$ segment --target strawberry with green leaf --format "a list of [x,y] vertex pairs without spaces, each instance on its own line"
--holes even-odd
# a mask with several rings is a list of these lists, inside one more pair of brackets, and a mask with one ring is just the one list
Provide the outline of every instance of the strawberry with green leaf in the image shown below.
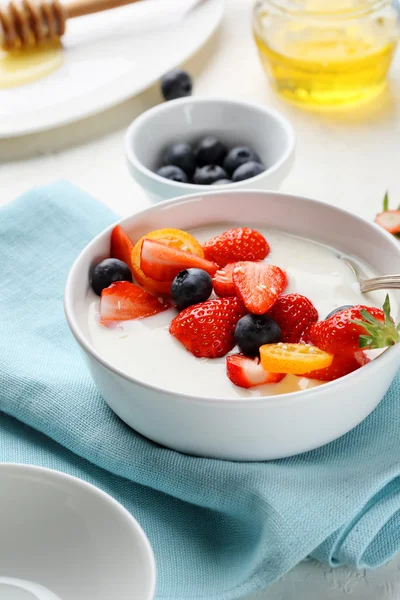
[[383,322],[377,319],[366,309],[361,309],[360,314],[363,320],[358,320],[351,321],[356,325],[361,326],[368,333],[359,336],[359,347],[362,349],[374,349],[385,348],[400,342],[400,323],[396,326],[390,314],[391,311],[389,295],[387,295],[383,307],[384,318]]
[[384,348],[400,342],[400,324],[396,327],[390,315],[390,302],[387,296],[382,310],[376,308],[359,305],[340,311],[326,320],[315,323],[310,328],[310,339],[313,344],[322,350],[335,355],[342,354],[353,354],[361,349],[373,349]]
[[383,202],[383,211],[376,216],[375,221],[376,223],[388,232],[394,235],[399,236],[400,232],[400,207],[396,210],[389,210],[389,197],[387,192]]

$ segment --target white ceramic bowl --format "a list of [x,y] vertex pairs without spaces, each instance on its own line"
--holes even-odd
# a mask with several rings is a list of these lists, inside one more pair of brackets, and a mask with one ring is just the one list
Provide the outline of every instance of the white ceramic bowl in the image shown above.
[[10,464],[0,464],[0,598],[7,600],[134,600],[153,600],[155,593],[155,566],[153,554],[148,540],[136,520],[119,504],[109,496],[95,487],[78,479],[56,471],[33,466]]
[[[400,345],[391,348],[371,363],[346,377],[313,389],[279,396],[247,399],[215,399],[171,393],[126,375],[102,357],[93,346],[89,338],[85,305],[90,267],[109,254],[111,226],[91,242],[82,252],[71,269],[66,286],[65,299],[66,316],[73,334],[84,351],[88,365],[98,389],[111,408],[131,427],[156,442],[186,453],[235,460],[265,460],[294,455],[326,444],[347,432],[363,420],[376,406],[385,394],[400,364]],[[242,191],[208,193],[163,203],[120,222],[135,240],[151,230],[166,227],[174,227],[186,230],[228,221],[237,226],[256,224],[261,228],[274,228],[321,241],[368,263],[380,274],[397,272],[400,261],[400,247],[397,241],[375,225],[332,206],[298,197],[271,192]]]
[[219,187],[218,189],[278,189],[290,171],[294,160],[295,138],[293,129],[289,121],[277,112],[261,105],[226,99],[206,99],[190,97],[164,103],[149,110],[136,119],[128,129],[125,139],[125,151],[130,171],[135,180],[142,186],[152,201],[156,202],[181,196],[214,191],[215,187],[178,183],[158,176],[155,172],[160,165],[164,151],[168,145],[180,141],[195,142],[209,134],[215,135],[230,147],[241,145],[250,145],[259,155],[268,169],[256,177],[237,183]]

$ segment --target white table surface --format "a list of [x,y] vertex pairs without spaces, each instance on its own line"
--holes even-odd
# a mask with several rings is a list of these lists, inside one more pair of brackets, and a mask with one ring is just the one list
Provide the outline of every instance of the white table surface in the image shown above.
[[[272,93],[261,69],[251,35],[250,22],[251,0],[227,0],[227,9],[222,27],[211,40],[185,67],[194,75],[196,96],[224,96],[259,102],[278,108],[292,121],[298,136],[297,162],[282,191],[309,196],[347,209],[371,219],[379,209],[385,191],[389,190],[394,207],[400,203],[400,163],[399,158],[400,122],[400,51],[393,67],[388,90],[374,103],[343,112],[317,114],[300,110],[284,103]],[[127,215],[148,205],[146,198],[129,176],[123,155],[123,134],[127,126],[139,113],[160,101],[159,90],[155,87],[138,97],[100,115],[67,127],[33,136],[0,142],[0,204],[10,201],[28,188],[64,178],[90,193],[122,215]],[[311,561],[300,565],[268,590],[253,596],[251,600],[343,600],[349,596],[354,600],[400,600],[400,557],[387,566],[374,572],[354,572],[348,569],[332,571]]]

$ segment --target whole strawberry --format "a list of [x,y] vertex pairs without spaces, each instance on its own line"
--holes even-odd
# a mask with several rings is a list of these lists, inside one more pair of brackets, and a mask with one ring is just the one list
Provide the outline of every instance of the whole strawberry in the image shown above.
[[400,341],[400,336],[390,316],[390,307],[389,298],[387,295],[383,310],[360,305],[338,312],[328,319],[312,325],[310,331],[310,339],[313,344],[323,350],[332,354],[353,353],[361,348],[365,349],[382,348],[392,345]]
[[172,320],[169,330],[172,335],[185,346],[187,350],[197,357],[216,358],[225,356],[235,345],[234,331],[238,320],[245,315],[247,311],[239,299],[234,297],[226,297],[211,300],[188,307]]
[[282,342],[287,343],[298,343],[302,341],[307,342],[311,325],[318,321],[318,312],[310,300],[304,296],[295,293],[280,296],[267,314],[279,325],[282,335]]
[[364,354],[362,351],[354,354],[350,353],[339,354],[335,356],[331,365],[326,368],[310,372],[302,376],[309,378],[327,382],[332,381],[349,374],[359,369],[370,361]]
[[225,267],[229,263],[233,263],[239,261],[252,261],[265,259],[269,252],[269,246],[266,240],[258,231],[248,228],[235,228],[227,231],[211,239],[203,245],[204,254],[206,259],[214,262],[221,267]]

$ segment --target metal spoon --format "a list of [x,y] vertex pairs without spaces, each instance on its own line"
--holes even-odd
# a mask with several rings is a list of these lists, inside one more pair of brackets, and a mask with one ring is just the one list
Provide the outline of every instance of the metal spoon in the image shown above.
[[361,293],[365,293],[377,290],[386,289],[400,289],[400,274],[394,275],[389,275],[372,278],[367,278],[356,261],[349,257],[344,255],[339,255],[339,257],[349,266],[360,286]]

